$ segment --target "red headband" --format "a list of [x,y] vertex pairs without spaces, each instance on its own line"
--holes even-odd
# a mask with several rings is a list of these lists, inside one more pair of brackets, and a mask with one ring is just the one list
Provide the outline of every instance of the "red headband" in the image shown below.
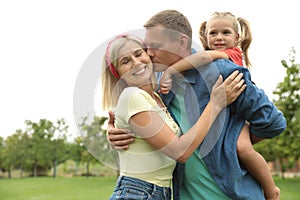
[[120,38],[129,36],[125,34],[122,34],[117,36],[109,42],[107,47],[106,50],[106,61],[108,65],[108,67],[113,76],[118,79],[120,78],[120,76],[117,71],[115,67],[110,60],[110,51],[109,51],[111,46],[113,42]]

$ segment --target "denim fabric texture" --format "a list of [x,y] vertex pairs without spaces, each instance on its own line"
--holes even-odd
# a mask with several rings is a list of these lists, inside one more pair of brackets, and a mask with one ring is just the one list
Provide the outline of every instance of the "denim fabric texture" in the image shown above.
[[166,187],[161,187],[151,183],[145,182],[145,181],[130,177],[126,176],[119,176],[115,186],[114,191],[109,200],[171,200],[171,189]]
[[[240,95],[236,101],[222,111],[216,120],[208,134],[198,150],[200,156],[204,161],[210,173],[217,184],[223,192],[233,199],[253,199],[260,200],[264,199],[264,195],[260,186],[238,160],[236,149],[236,144],[238,136],[246,120],[250,123],[250,133],[260,138],[271,138],[277,136],[283,132],[286,127],[286,120],[283,115],[268,98],[262,89],[260,89],[252,82],[249,70],[239,66],[228,60],[223,59],[219,59],[208,65],[196,68],[186,71],[184,75],[186,82],[182,82],[177,84],[188,84],[189,87],[185,86],[185,107],[191,127],[196,122],[210,99],[210,92],[219,75],[222,75],[224,80],[234,71],[238,70],[244,74],[243,77],[247,86],[245,91]],[[189,171],[181,165],[175,169],[173,181],[174,193],[174,200],[179,199],[179,190],[182,180],[184,171]],[[173,99],[175,94],[171,91],[168,95],[161,95],[171,114],[173,109],[168,106]],[[175,77],[173,83],[177,82]]]

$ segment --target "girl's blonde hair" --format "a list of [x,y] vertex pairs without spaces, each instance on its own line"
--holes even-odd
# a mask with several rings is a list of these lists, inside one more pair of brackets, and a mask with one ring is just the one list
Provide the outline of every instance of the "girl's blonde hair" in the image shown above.
[[232,13],[228,12],[214,12],[211,16],[209,20],[201,23],[199,31],[199,36],[204,49],[209,51],[209,48],[207,42],[207,30],[206,28],[210,21],[210,20],[214,19],[223,18],[232,19],[232,22],[233,28],[236,33],[236,34],[240,34],[240,37],[239,42],[237,46],[240,47],[243,54],[243,58],[245,63],[245,66],[250,69],[251,65],[250,60],[248,54],[248,50],[252,41],[252,35],[249,22],[243,18],[240,17],[236,18]]
[[[103,59],[101,80],[102,82],[102,108],[105,110],[110,110],[114,108],[117,104],[120,95],[124,88],[128,86],[127,83],[116,74],[119,66],[118,59],[119,55],[119,51],[124,45],[130,41],[134,41],[138,44],[145,50],[146,47],[142,40],[138,37],[133,35],[119,35],[110,41],[107,46],[105,55]],[[155,74],[153,73],[151,80],[153,86],[157,87],[156,82]]]

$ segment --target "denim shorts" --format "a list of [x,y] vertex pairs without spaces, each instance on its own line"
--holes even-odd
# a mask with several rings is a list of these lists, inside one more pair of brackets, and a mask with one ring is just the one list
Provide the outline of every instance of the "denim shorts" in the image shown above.
[[151,183],[138,179],[130,177],[124,176],[120,176],[117,181],[115,186],[114,191],[109,200],[163,200],[170,200],[171,198],[171,189],[168,187],[161,187]]

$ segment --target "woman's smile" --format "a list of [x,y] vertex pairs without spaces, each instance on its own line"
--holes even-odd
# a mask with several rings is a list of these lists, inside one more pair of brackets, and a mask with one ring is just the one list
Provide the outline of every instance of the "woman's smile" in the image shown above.
[[135,72],[131,74],[134,75],[140,75],[145,73],[147,68],[147,65],[146,64],[136,67],[137,69],[133,71]]

